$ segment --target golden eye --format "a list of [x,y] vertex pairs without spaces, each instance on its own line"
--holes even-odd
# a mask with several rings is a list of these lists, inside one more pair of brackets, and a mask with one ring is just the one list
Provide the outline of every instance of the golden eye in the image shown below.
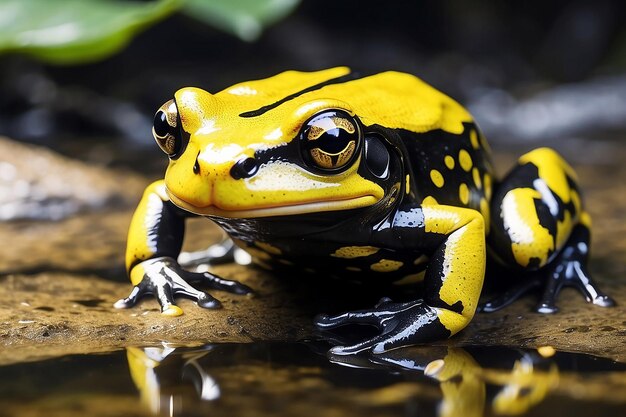
[[182,132],[179,126],[178,112],[175,101],[172,99],[161,106],[155,115],[152,132],[155,139],[159,147],[171,158],[178,157],[183,149],[183,141]]
[[360,142],[360,131],[356,120],[346,112],[339,110],[329,110],[318,114],[305,123],[302,135],[303,143],[303,154],[305,161],[315,169],[326,171],[337,172],[347,167],[355,158]]

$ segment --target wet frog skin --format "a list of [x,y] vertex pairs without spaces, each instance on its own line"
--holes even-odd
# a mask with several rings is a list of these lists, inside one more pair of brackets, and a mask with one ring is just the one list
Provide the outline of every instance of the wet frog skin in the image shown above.
[[584,210],[573,169],[554,151],[543,147],[525,154],[501,181],[494,181],[488,146],[469,113],[458,103],[411,75],[392,71],[364,77],[341,67],[311,73],[288,71],[267,79],[240,83],[213,95],[198,88],[182,88],[156,112],[153,134],[159,146],[170,158],[165,178],[148,186],[131,222],[125,263],[134,287],[128,298],[116,302],[118,308],[132,307],[144,294],[155,294],[165,315],[183,314],[173,301],[177,295],[194,299],[200,307],[216,308],[220,302],[192,285],[245,294],[251,291],[247,286],[212,274],[186,271],[176,262],[183,242],[185,218],[202,215],[219,224],[239,247],[248,252],[257,265],[270,269],[297,268],[353,278],[402,282],[423,281],[423,298],[401,304],[384,297],[374,308],[332,316],[320,315],[314,320],[322,330],[352,323],[378,326],[380,335],[351,346],[334,347],[334,354],[349,354],[367,350],[378,353],[402,346],[433,341],[458,333],[469,323],[477,309],[487,262],[498,262],[506,269],[528,275],[523,284],[484,306],[486,311],[498,309],[531,288],[541,285],[545,288],[538,311],[556,312],[555,300],[563,284],[576,287],[595,305],[610,306],[614,302],[594,285],[587,270],[590,218]]

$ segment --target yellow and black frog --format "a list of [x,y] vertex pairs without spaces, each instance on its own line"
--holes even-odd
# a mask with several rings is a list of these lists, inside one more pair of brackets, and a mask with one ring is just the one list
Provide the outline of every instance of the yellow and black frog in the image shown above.
[[198,88],[183,88],[157,111],[152,134],[170,160],[164,179],[149,185],[133,217],[129,232],[126,265],[134,287],[128,298],[116,302],[118,308],[130,307],[146,294],[155,294],[165,315],[183,314],[173,301],[178,296],[193,298],[200,307],[216,308],[220,302],[191,284],[243,294],[251,292],[248,286],[210,274],[186,271],[176,262],[183,241],[185,218],[203,215],[221,226],[238,246],[250,253],[257,264],[268,267],[285,265],[351,277],[404,281],[423,280],[423,298],[398,304],[384,297],[374,308],[334,316],[320,315],[314,320],[323,329],[354,323],[378,325],[381,334],[352,346],[337,346],[334,354],[347,354],[368,350],[377,353],[398,347],[449,337],[467,326],[476,311],[488,260],[529,274],[522,287],[484,306],[486,310],[498,309],[525,290],[542,282],[546,287],[538,311],[555,312],[555,300],[562,285],[573,285],[595,305],[610,306],[614,302],[594,285],[587,271],[590,219],[582,204],[574,170],[555,152],[544,147],[523,155],[511,172],[498,182],[494,181],[488,146],[469,113],[458,103],[412,75],[392,71],[364,77],[344,67],[308,73],[288,71],[267,79],[240,83],[213,95]]

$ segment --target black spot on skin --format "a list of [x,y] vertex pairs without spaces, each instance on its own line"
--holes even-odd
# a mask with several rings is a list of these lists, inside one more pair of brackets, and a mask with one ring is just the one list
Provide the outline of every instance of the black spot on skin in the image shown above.
[[529,259],[529,260],[527,268],[533,270],[534,270],[538,269],[541,265],[541,259],[534,257],[533,257]]
[[453,311],[458,313],[462,313],[464,306],[461,300],[458,301],[452,305],[451,304],[448,308]]

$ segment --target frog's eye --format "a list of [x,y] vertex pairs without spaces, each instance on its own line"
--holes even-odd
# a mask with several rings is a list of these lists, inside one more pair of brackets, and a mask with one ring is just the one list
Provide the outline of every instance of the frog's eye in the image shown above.
[[316,169],[326,171],[337,172],[348,166],[355,158],[360,141],[360,130],[356,119],[344,111],[338,110],[330,110],[317,114],[305,123],[302,133],[303,147],[303,156],[306,162]]
[[180,155],[183,145],[182,131],[179,125],[180,122],[175,101],[172,99],[163,104],[155,114],[154,122],[152,131],[155,139],[158,145],[170,158],[174,158]]

